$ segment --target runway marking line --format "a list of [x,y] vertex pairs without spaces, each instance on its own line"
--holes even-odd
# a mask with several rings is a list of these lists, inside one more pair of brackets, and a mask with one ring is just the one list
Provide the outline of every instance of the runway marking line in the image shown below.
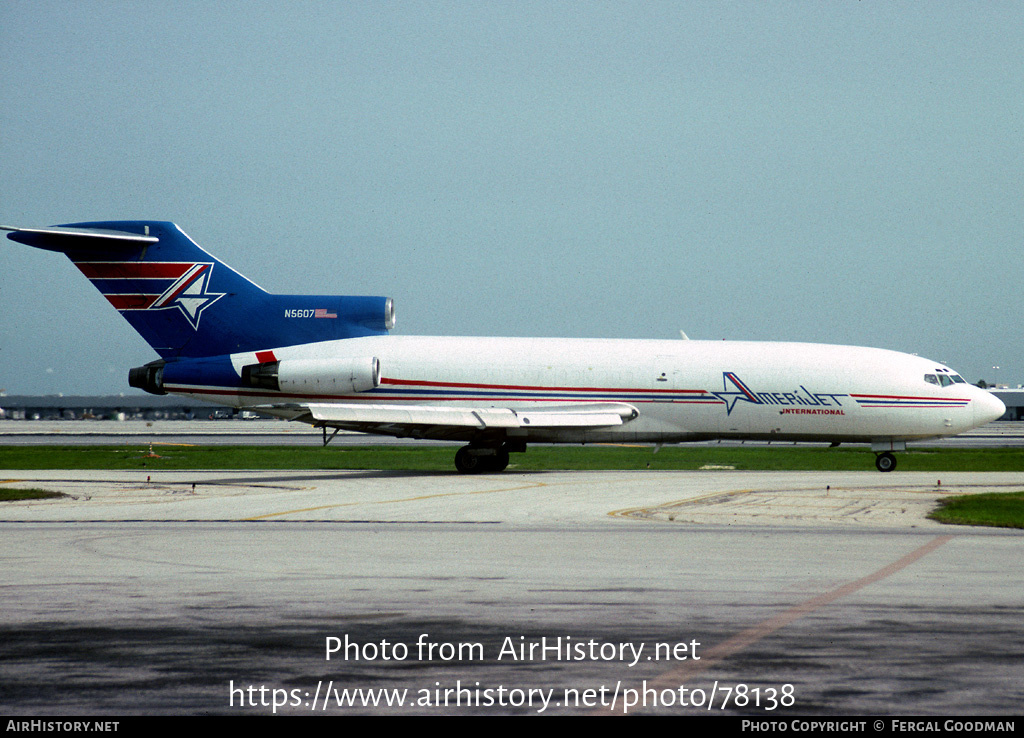
[[[744,630],[705,651],[699,662],[691,661],[685,665],[653,678],[647,684],[655,689],[679,686],[692,677],[716,666],[723,660],[739,652],[797,620],[863,588],[893,575],[931,553],[955,537],[952,533],[937,537],[894,562],[887,565],[871,574],[814,597],[758,624]],[[622,711],[613,713],[610,709],[598,711],[607,714],[623,715]]]
[[533,483],[506,488],[420,495],[412,497],[373,501],[366,501],[341,503],[291,510],[239,519],[244,522],[253,521],[276,517],[320,510],[353,506],[393,504],[456,496],[488,494],[514,491],[549,486],[541,481]]

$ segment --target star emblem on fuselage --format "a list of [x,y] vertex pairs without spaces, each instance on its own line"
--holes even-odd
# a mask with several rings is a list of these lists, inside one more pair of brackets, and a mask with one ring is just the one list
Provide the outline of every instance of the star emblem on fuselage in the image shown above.
[[[761,400],[732,372],[723,372],[723,391],[719,392],[710,392],[715,396],[726,404],[727,415],[730,415],[738,401],[748,402],[754,404],[762,404]],[[730,383],[736,389],[732,391],[729,390]]]

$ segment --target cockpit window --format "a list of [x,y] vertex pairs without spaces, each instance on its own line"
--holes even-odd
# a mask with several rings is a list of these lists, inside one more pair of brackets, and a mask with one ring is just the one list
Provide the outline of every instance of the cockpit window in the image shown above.
[[929,383],[944,387],[960,383],[966,383],[964,379],[959,375],[951,373],[942,373],[940,374],[928,374],[924,375],[924,380]]
[[924,380],[929,383],[936,384],[934,385],[939,385],[939,382],[937,376],[933,374],[924,374]]

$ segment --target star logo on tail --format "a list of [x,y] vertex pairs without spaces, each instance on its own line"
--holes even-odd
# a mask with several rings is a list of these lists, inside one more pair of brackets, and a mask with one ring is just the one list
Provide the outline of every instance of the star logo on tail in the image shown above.
[[209,280],[213,267],[213,263],[196,263],[174,282],[150,305],[149,309],[167,309],[178,308],[193,328],[197,331],[202,312],[226,294],[208,292]]

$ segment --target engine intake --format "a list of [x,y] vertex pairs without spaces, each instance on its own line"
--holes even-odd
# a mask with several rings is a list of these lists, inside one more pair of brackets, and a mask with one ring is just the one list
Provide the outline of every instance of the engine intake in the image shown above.
[[163,377],[165,361],[161,359],[149,363],[143,366],[130,369],[129,374],[129,385],[155,395],[166,395],[167,393],[163,388]]

